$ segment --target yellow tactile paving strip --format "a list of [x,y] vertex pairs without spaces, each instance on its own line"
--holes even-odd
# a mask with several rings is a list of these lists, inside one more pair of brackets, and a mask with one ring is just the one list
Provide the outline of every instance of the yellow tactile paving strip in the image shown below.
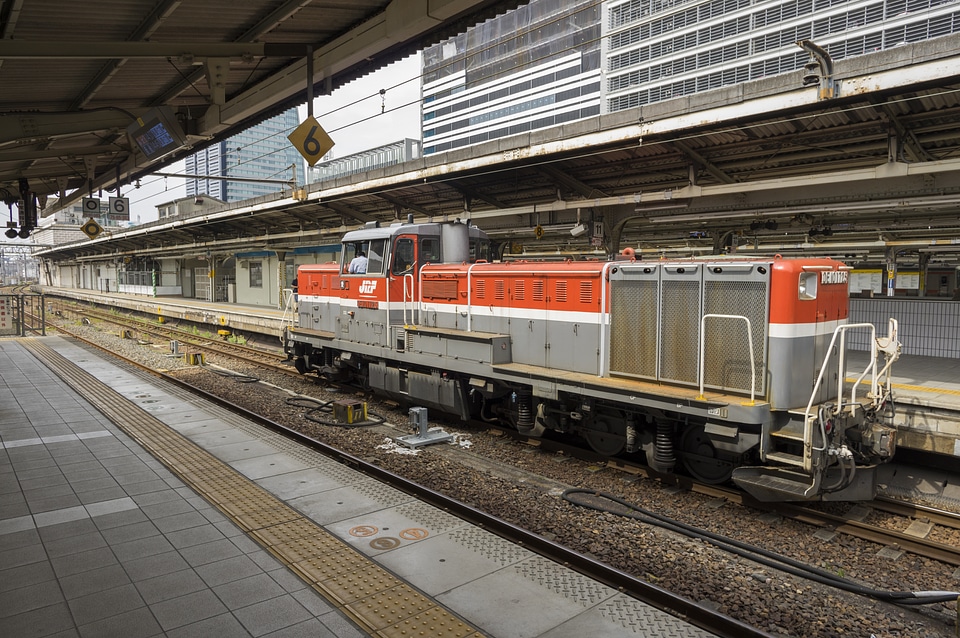
[[371,635],[386,638],[479,638],[482,634],[348,545],[253,482],[131,402],[38,340],[25,338],[23,345],[122,430],[162,462],[183,481],[206,499]]
[[[942,395],[943,394],[955,396],[960,396],[960,390],[955,389],[943,388],[932,386],[924,386],[896,383],[891,383],[891,388],[908,391],[919,392]],[[849,377],[844,379],[848,383],[852,383],[857,382],[855,378]]]

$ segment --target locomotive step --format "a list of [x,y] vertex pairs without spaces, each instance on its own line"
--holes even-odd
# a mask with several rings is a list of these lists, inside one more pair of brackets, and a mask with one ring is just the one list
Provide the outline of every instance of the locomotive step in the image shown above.
[[769,432],[771,436],[795,441],[803,442],[804,438],[804,432],[802,424],[793,422],[783,428],[778,430]]
[[805,493],[811,487],[812,481],[810,476],[786,470],[772,470],[766,467],[741,467],[734,470],[733,477],[736,484],[760,500],[806,500]]
[[770,452],[765,455],[766,460],[769,462],[775,462],[799,467],[803,467],[804,461],[802,456],[779,452]]

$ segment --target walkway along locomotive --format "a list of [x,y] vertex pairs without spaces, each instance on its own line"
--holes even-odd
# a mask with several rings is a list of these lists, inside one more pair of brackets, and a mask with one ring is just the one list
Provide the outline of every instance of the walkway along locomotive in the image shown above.
[[[314,371],[327,378],[356,381],[393,398],[459,415],[507,422],[521,432],[536,437],[548,430],[578,434],[602,455],[642,452],[653,469],[670,472],[677,462],[698,479],[717,484],[731,479],[761,500],[863,500],[876,495],[876,464],[892,459],[895,447],[889,371],[900,350],[893,319],[879,339],[872,324],[848,325],[847,266],[828,258],[706,258],[668,261],[636,260],[492,263],[489,239],[470,224],[400,223],[382,228],[373,223],[343,236],[340,262],[298,267],[298,325],[284,328],[284,348],[302,374]],[[846,383],[846,351],[851,330],[868,336],[873,357],[856,383]],[[348,266],[359,251],[367,256],[366,273],[348,273]]]

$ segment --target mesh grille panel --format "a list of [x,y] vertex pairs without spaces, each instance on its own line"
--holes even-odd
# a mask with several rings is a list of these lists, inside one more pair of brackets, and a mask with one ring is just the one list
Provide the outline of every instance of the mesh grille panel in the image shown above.
[[611,371],[616,373],[654,378],[656,374],[657,330],[657,281],[618,281],[611,284]]
[[700,301],[700,281],[670,281],[664,281],[661,297],[662,313],[662,344],[660,360],[660,379],[697,384],[697,372],[699,341]]
[[[705,352],[705,366],[704,379],[705,385],[749,392],[751,387],[749,349],[746,334],[746,324],[741,320],[712,318],[707,319],[704,344]],[[747,317],[751,322],[757,395],[763,394],[765,350],[766,346],[766,285],[762,282],[730,281],[707,281],[704,285],[704,314],[717,314],[740,315]]]

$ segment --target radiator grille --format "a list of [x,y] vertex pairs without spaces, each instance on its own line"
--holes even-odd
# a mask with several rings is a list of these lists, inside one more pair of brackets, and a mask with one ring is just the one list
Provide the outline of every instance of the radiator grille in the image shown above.
[[541,279],[533,281],[532,299],[535,301],[545,301],[545,281]]
[[591,304],[594,300],[594,288],[593,281],[580,281],[580,302],[586,304]]
[[765,396],[767,348],[769,276],[765,268],[752,264],[721,265],[694,270],[685,264],[662,266],[641,264],[614,270],[610,283],[610,327],[609,372],[613,374],[695,386],[699,384],[700,339],[701,321],[706,314],[729,315],[746,318],[750,321],[754,350],[755,378],[751,379],[749,349],[745,322],[740,318],[707,318],[704,329],[704,385],[709,388],[748,394],[753,380],[758,398]]
[[525,300],[525,284],[524,280],[514,280],[514,298],[517,300]]
[[611,283],[611,329],[610,370],[615,373],[653,378],[656,376],[657,350],[657,281],[616,281]]
[[692,383],[697,383],[698,352],[699,348],[700,294],[700,281],[670,281],[662,281],[661,300],[661,323],[662,341],[660,359],[660,379]]
[[476,297],[481,299],[486,296],[486,279],[477,279],[474,288]]
[[427,299],[456,299],[458,290],[456,280],[425,280],[423,283],[423,297]]
[[[706,320],[704,340],[705,358],[704,385],[750,392],[751,387],[749,349],[746,333],[746,324],[741,320],[711,318]],[[753,340],[756,390],[758,394],[762,393],[766,342],[765,328],[766,316],[766,288],[764,282],[726,281],[705,281],[704,286],[704,314],[742,315],[750,320]]]
[[496,279],[494,285],[494,296],[496,300],[505,300],[505,282],[501,279]]
[[562,280],[556,282],[556,302],[563,303],[567,301],[567,282]]

